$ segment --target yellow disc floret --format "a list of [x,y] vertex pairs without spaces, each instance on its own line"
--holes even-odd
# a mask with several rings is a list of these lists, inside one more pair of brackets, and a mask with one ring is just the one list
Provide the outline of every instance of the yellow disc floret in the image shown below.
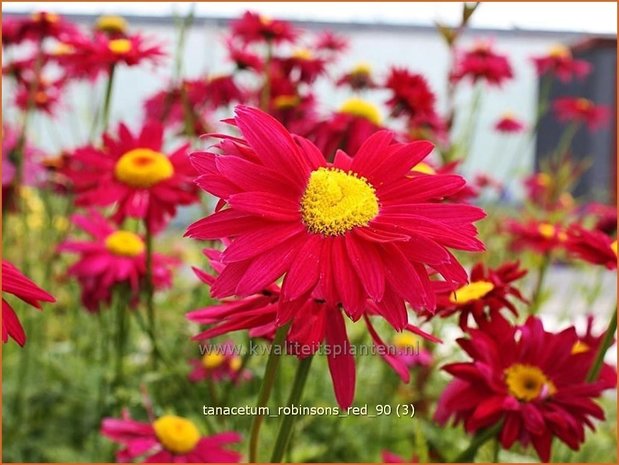
[[550,239],[554,237],[556,233],[556,228],[552,225],[547,223],[543,223],[538,226],[538,233],[546,239]]
[[292,57],[300,60],[310,60],[314,57],[313,56],[312,52],[308,49],[304,48],[301,48],[294,50],[292,54]]
[[273,103],[276,108],[281,109],[288,109],[296,107],[300,102],[300,98],[296,95],[279,95],[273,99]]
[[142,253],[145,249],[144,243],[138,235],[129,231],[120,230],[112,233],[105,238],[105,248],[112,253],[119,256],[133,257]]
[[482,298],[494,289],[494,284],[488,281],[481,280],[479,281],[475,281],[465,285],[453,292],[449,299],[451,303],[464,304]]
[[370,75],[372,72],[372,67],[369,63],[365,62],[360,62],[352,68],[351,73],[351,74],[364,75]]
[[412,334],[408,332],[404,332],[398,333],[393,337],[393,343],[396,347],[401,348],[405,348],[416,347],[418,343],[418,339]]
[[242,360],[239,356],[235,356],[230,359],[229,364],[231,370],[235,372],[239,370],[242,366]]
[[350,98],[342,104],[339,110],[340,112],[354,116],[363,118],[371,122],[376,125],[380,125],[382,118],[380,111],[376,106],[371,103],[359,98]]
[[614,251],[615,255],[619,254],[618,253],[618,243],[616,239],[614,242],[612,242],[610,246],[613,251]]
[[547,378],[540,368],[532,365],[522,364],[516,363],[505,370],[505,382],[510,394],[522,401],[531,401],[540,397],[544,398],[556,393],[556,388],[553,382]]
[[322,167],[312,172],[301,200],[301,209],[303,220],[310,232],[331,236],[340,235],[356,227],[367,225],[379,213],[379,203],[373,186],[364,178],[350,171],[348,173],[336,168],[326,168]]
[[124,18],[120,16],[110,15],[105,15],[98,18],[94,27],[98,30],[109,33],[124,33],[127,29],[127,22]]
[[557,44],[553,46],[552,46],[549,51],[549,56],[555,58],[570,58],[571,56],[571,52],[569,48],[562,44]]
[[174,172],[174,167],[168,158],[163,154],[147,148],[138,148],[130,151],[121,156],[115,166],[115,175],[118,180],[132,187],[139,188],[149,188],[173,176]]
[[588,352],[590,349],[589,345],[588,345],[582,341],[578,340],[574,344],[571,350],[572,355],[581,353]]
[[156,420],[153,424],[156,436],[164,447],[171,452],[178,454],[184,454],[193,450],[199,441],[201,437],[200,433],[194,423],[187,419],[172,415],[164,415]]
[[109,40],[108,47],[110,51],[116,54],[126,54],[132,50],[132,43],[129,39],[120,38],[118,39]]
[[205,368],[211,370],[216,368],[222,365],[225,361],[225,357],[222,353],[214,352],[205,354],[202,358],[202,363]]

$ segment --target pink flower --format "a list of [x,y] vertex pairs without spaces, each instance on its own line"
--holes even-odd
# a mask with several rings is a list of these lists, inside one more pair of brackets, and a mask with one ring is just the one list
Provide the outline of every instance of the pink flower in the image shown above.
[[122,419],[112,418],[105,418],[102,423],[101,430],[102,435],[124,447],[116,455],[118,462],[131,462],[137,460],[144,463],[238,463],[242,457],[239,453],[226,449],[227,445],[241,441],[240,434],[233,432],[227,432],[209,436],[203,436],[194,422],[184,418],[173,415],[164,415],[151,422],[139,422],[130,418],[127,412],[123,411]]
[[585,123],[590,130],[595,130],[606,124],[610,116],[610,111],[607,106],[597,105],[593,102],[585,98],[566,97],[555,100],[553,103],[553,109],[556,116],[560,121]]

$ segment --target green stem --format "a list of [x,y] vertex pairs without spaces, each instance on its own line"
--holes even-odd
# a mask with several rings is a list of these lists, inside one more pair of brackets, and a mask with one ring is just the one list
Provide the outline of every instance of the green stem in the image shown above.
[[541,296],[544,282],[549,266],[551,262],[551,258],[550,253],[546,253],[543,257],[542,262],[540,266],[537,281],[533,293],[531,300],[530,314],[535,315],[539,309]]
[[153,239],[152,230],[148,219],[144,222],[146,231],[145,235],[146,257],[146,281],[145,285],[146,295],[146,303],[148,323],[148,334],[151,341],[152,359],[153,369],[157,368],[158,353],[156,339],[156,319],[154,303],[153,267]]
[[455,463],[472,463],[480,447],[490,440],[496,437],[502,428],[502,421],[493,426],[484,430],[479,431],[473,438],[469,446],[455,458],[450,462]]
[[110,67],[108,80],[106,85],[104,101],[103,112],[102,119],[103,117],[103,129],[104,133],[107,129],[109,124],[110,111],[112,97],[113,85],[116,65],[111,65]]
[[596,380],[600,372],[603,365],[605,355],[610,346],[612,345],[617,327],[617,306],[616,304],[610,321],[601,344],[599,348],[593,364],[586,378],[588,382],[592,382]]
[[[286,336],[288,332],[289,323],[277,329],[271,348],[258,398],[257,405],[258,408],[266,407],[274,383],[277,370],[283,350]],[[254,464],[257,460],[257,455],[259,434],[262,423],[264,419],[264,415],[258,413],[253,419],[250,435],[249,448],[249,462]]]
[[124,287],[116,291],[114,310],[116,314],[116,352],[114,377],[112,385],[116,387],[122,384],[124,373],[124,365],[123,363],[126,350],[126,346],[128,338],[128,322],[127,318],[129,294],[128,289]]
[[267,51],[266,55],[264,71],[265,75],[264,78],[264,82],[262,92],[260,96],[260,107],[263,111],[268,112],[270,105],[271,83],[271,78],[270,74],[271,70],[271,64],[273,52],[273,46],[271,41],[267,41]]
[[[296,419],[296,415],[285,415],[282,420],[274,448],[271,458],[271,463],[278,463],[282,461],[284,454],[293,431]],[[303,390],[305,386],[313,358],[313,355],[300,360],[295,377],[293,385],[288,401],[287,405],[290,406],[300,403]]]

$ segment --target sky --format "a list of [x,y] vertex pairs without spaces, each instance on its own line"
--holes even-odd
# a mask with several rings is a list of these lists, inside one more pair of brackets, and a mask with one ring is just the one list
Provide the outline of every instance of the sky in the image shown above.
[[[205,2],[196,4],[196,13],[200,16],[214,16],[233,17],[249,9],[275,17],[291,19],[348,22],[432,24],[437,20],[450,24],[457,23],[461,14],[461,4],[453,2],[420,2],[416,3],[386,2],[349,3],[337,2],[322,3],[298,2]],[[617,2],[567,2],[563,3],[545,2],[518,3],[514,2],[482,3],[474,16],[471,25],[479,28],[562,30],[595,33],[617,33]],[[191,2],[56,2],[52,4],[40,2],[2,2],[3,12],[29,12],[42,9],[52,10],[59,13],[99,14],[104,13],[164,16],[170,15],[174,12],[181,13],[188,10]]]

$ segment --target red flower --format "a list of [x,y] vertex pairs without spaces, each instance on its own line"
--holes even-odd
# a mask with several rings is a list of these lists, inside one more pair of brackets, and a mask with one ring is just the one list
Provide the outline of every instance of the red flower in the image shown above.
[[[51,295],[39,287],[32,281],[21,273],[15,266],[6,260],[2,260],[2,292],[11,294],[30,305],[41,310],[41,302],[55,302],[55,298]],[[24,346],[26,340],[26,336],[23,328],[14,310],[5,299],[3,295],[2,304],[2,337],[3,343],[8,342],[9,337],[16,341],[20,346]]]
[[2,41],[4,46],[9,45],[15,45],[27,40],[35,42],[40,42],[49,37],[57,39],[61,41],[70,38],[77,37],[81,35],[78,29],[74,24],[67,21],[59,15],[52,13],[42,11],[33,13],[29,17],[19,18],[3,18],[2,25]]
[[49,115],[53,115],[59,101],[62,87],[64,83],[62,80],[53,82],[49,82],[43,79],[37,84],[26,82],[19,86],[19,89],[15,97],[15,103],[17,107],[24,111],[28,109],[32,109],[40,111]]
[[499,54],[495,53],[490,42],[484,41],[480,41],[474,45],[472,49],[464,53],[459,57],[454,70],[450,78],[454,81],[459,81],[465,78],[469,78],[474,82],[481,80],[485,80],[488,84],[500,86],[503,82],[512,78],[513,74],[512,69],[507,57]]
[[189,361],[192,369],[187,378],[192,382],[198,382],[207,379],[211,379],[215,381],[228,379],[234,382],[251,379],[251,372],[247,370],[241,371],[243,362],[240,356],[235,352],[233,342],[229,341],[221,345],[204,347],[200,349],[203,353],[200,359],[193,359]]
[[517,222],[512,220],[507,223],[507,231],[511,236],[511,246],[514,251],[520,251],[526,249],[530,249],[542,253],[546,253],[563,246],[567,239],[567,235],[561,225],[542,222],[535,220],[530,220],[524,223]]
[[319,122],[314,128],[311,134],[317,146],[327,159],[331,160],[339,149],[354,156],[367,138],[381,129],[381,115],[377,107],[370,103],[358,98],[350,98],[328,120]]
[[538,75],[543,75],[547,73],[554,75],[564,82],[570,82],[574,77],[581,78],[587,77],[591,70],[591,65],[586,61],[573,58],[570,49],[562,45],[557,45],[551,49],[547,55],[532,58]]
[[595,229],[599,230],[609,235],[614,235],[617,231],[617,207],[614,205],[607,205],[600,203],[589,203],[585,208],[585,214],[589,214],[595,218]]
[[617,239],[613,240],[611,237],[600,231],[594,230],[587,230],[578,224],[574,224],[567,229],[567,240],[565,244],[566,248],[571,255],[593,264],[597,264],[602,265],[611,270],[617,269]]
[[[282,298],[286,302],[311,295],[334,305],[342,303],[347,313],[358,320],[368,298],[376,303],[378,311],[399,330],[406,325],[405,301],[418,309],[435,307],[435,297],[426,266],[430,266],[450,282],[466,282],[466,274],[448,248],[474,251],[483,250],[473,223],[486,215],[475,206],[438,203],[446,196],[462,188],[465,182],[460,176],[409,177],[410,170],[430,153],[432,145],[426,142],[393,143],[393,134],[388,131],[379,131],[366,140],[353,159],[340,151],[329,164],[315,146],[305,139],[291,136],[279,122],[257,109],[237,106],[235,122],[244,138],[222,136],[222,155],[206,152],[192,153],[192,162],[201,175],[196,181],[202,188],[223,200],[229,207],[191,225],[185,235],[203,240],[230,238],[231,242],[221,258],[226,267],[210,289],[214,297],[254,295],[283,275]],[[301,256],[315,258],[298,260]]]
[[257,73],[262,72],[263,67],[264,65],[262,59],[257,55],[251,52],[247,51],[245,46],[238,48],[232,40],[228,39],[226,42],[226,46],[228,50],[230,60],[235,63],[238,70],[251,70]]
[[[286,339],[288,353],[304,358],[316,352],[323,342],[326,347],[326,353],[335,393],[338,404],[343,408],[349,407],[353,401],[356,381],[354,354],[347,335],[343,312],[336,306],[331,305],[320,299],[303,297],[289,302],[282,302],[280,287],[272,283],[256,294],[232,300],[224,300],[220,304],[190,312],[186,315],[189,320],[196,323],[210,325],[210,327],[193,338],[199,340],[210,339],[221,335],[240,330],[248,330],[250,337],[265,337],[271,340],[277,327],[290,320],[290,327]],[[384,343],[372,325],[369,316],[379,313],[376,304],[370,304],[362,311],[365,322],[374,344],[380,349],[376,350],[406,384],[410,380],[409,367],[413,362],[399,350],[395,352]],[[217,273],[226,273],[226,266],[221,263],[222,252],[206,249],[205,253]],[[406,331],[397,335],[404,336],[413,333],[434,342],[441,341],[411,324],[406,323],[404,327]],[[213,286],[218,278],[194,268],[196,275],[206,284]],[[413,360],[419,364],[427,360],[427,353]]]
[[247,92],[236,83],[233,75],[219,75],[208,78],[204,89],[205,93],[205,100],[209,102],[213,109],[227,106],[233,103],[243,102],[247,97]]
[[220,433],[212,436],[203,436],[193,422],[187,419],[173,415],[164,415],[150,422],[139,422],[130,418],[127,412],[123,409],[123,419],[105,418],[102,423],[101,430],[102,435],[124,447],[116,455],[117,462],[132,462],[138,458],[145,463],[236,463],[240,461],[241,457],[239,453],[225,449],[229,444],[238,442],[242,439],[237,433],[231,432]]
[[[593,332],[594,319],[593,315],[587,315],[587,325],[584,334],[578,334],[578,340],[572,348],[572,354],[581,354],[582,358],[589,359],[585,362],[591,367],[594,362],[601,344],[605,336],[605,331],[596,336]],[[616,387],[617,381],[617,372],[615,367],[607,363],[603,363],[602,367],[598,376],[597,381],[606,389],[612,389]],[[615,339],[611,343],[611,347],[614,345]]]
[[470,282],[457,289],[441,289],[437,294],[437,315],[444,318],[458,313],[460,327],[464,329],[468,327],[469,315],[479,324],[483,320],[493,316],[505,308],[511,311],[514,315],[518,315],[517,309],[507,297],[512,296],[523,302],[527,302],[518,289],[511,284],[527,274],[527,270],[520,268],[519,262],[506,263],[495,269],[487,268],[481,263],[476,264],[471,271]]
[[585,98],[566,97],[555,100],[553,103],[553,107],[555,114],[559,121],[570,122],[586,123],[590,130],[594,130],[599,128],[607,122],[610,116],[610,111],[608,107],[594,104],[592,101]]
[[504,133],[517,133],[522,132],[525,128],[525,124],[511,113],[505,113],[496,123],[494,127],[498,131]]
[[392,68],[385,84],[386,88],[391,91],[391,97],[386,103],[391,109],[391,115],[397,117],[404,114],[410,121],[409,126],[422,125],[437,120],[435,108],[436,97],[430,88],[426,80],[422,75],[411,73],[408,69],[394,67]]
[[272,61],[271,66],[277,66],[281,67],[283,75],[288,77],[292,82],[311,84],[319,77],[325,73],[326,62],[323,58],[314,56],[312,52],[308,49],[296,49],[289,57],[281,59],[276,59]]
[[373,89],[377,87],[377,83],[372,79],[372,71],[370,65],[365,63],[359,63],[348,72],[341,76],[336,82],[336,86],[348,86],[355,91],[367,89]]
[[[68,273],[78,279],[82,288],[82,303],[91,312],[99,312],[101,304],[111,303],[113,289],[125,285],[130,292],[129,300],[132,305],[136,305],[143,287],[146,271],[145,243],[142,237],[130,231],[120,230],[109,224],[101,214],[93,210],[89,212],[89,216],[73,215],[72,222],[93,238],[87,241],[67,240],[58,247],[60,251],[79,254],[79,260],[69,268]],[[171,287],[171,268],[178,264],[175,259],[155,253],[153,257],[153,283],[156,289]]]
[[113,66],[123,64],[132,67],[147,61],[157,65],[165,54],[159,44],[150,44],[141,34],[135,34],[114,38],[102,33],[97,33],[91,38],[77,37],[63,42],[72,50],[63,57],[63,61],[67,74],[82,77],[96,78],[101,74],[108,74]]
[[194,172],[186,153],[189,145],[184,145],[175,150],[169,156],[161,152],[163,144],[163,128],[158,122],[150,121],[143,126],[138,134],[133,134],[123,123],[119,124],[116,139],[109,133],[103,136],[103,143],[101,147],[89,146],[77,149],[71,158],[67,173],[73,183],[77,194],[76,203],[81,206],[105,206],[116,204],[116,210],[113,217],[118,223],[129,217],[144,219],[154,231],[161,229],[170,217],[175,215],[177,206],[190,204],[198,201],[198,193],[193,181]]
[[243,15],[240,19],[236,20],[231,23],[231,33],[233,38],[238,38],[245,43],[264,42],[280,43],[285,42],[294,42],[299,33],[294,29],[290,23],[284,21],[272,19],[262,15],[247,11]]
[[342,36],[336,34],[331,31],[324,30],[316,38],[315,46],[317,50],[325,51],[333,53],[339,53],[343,52],[347,50],[349,46],[348,39]]
[[467,432],[472,433],[503,421],[498,438],[502,446],[508,450],[517,440],[524,446],[532,444],[543,463],[550,460],[552,438],[556,437],[576,451],[584,440],[584,426],[593,429],[592,418],[604,419],[604,412],[593,400],[606,387],[601,383],[587,383],[585,379],[590,368],[590,357],[573,351],[578,339],[575,329],[571,327],[559,333],[545,331],[540,320],[530,316],[522,327],[514,327],[497,314],[491,321],[483,323],[479,329],[469,329],[470,338],[459,339],[458,343],[473,360],[468,362],[450,364],[442,368],[456,378],[447,387],[440,398],[435,417],[442,425],[452,416],[456,422],[462,421]]

